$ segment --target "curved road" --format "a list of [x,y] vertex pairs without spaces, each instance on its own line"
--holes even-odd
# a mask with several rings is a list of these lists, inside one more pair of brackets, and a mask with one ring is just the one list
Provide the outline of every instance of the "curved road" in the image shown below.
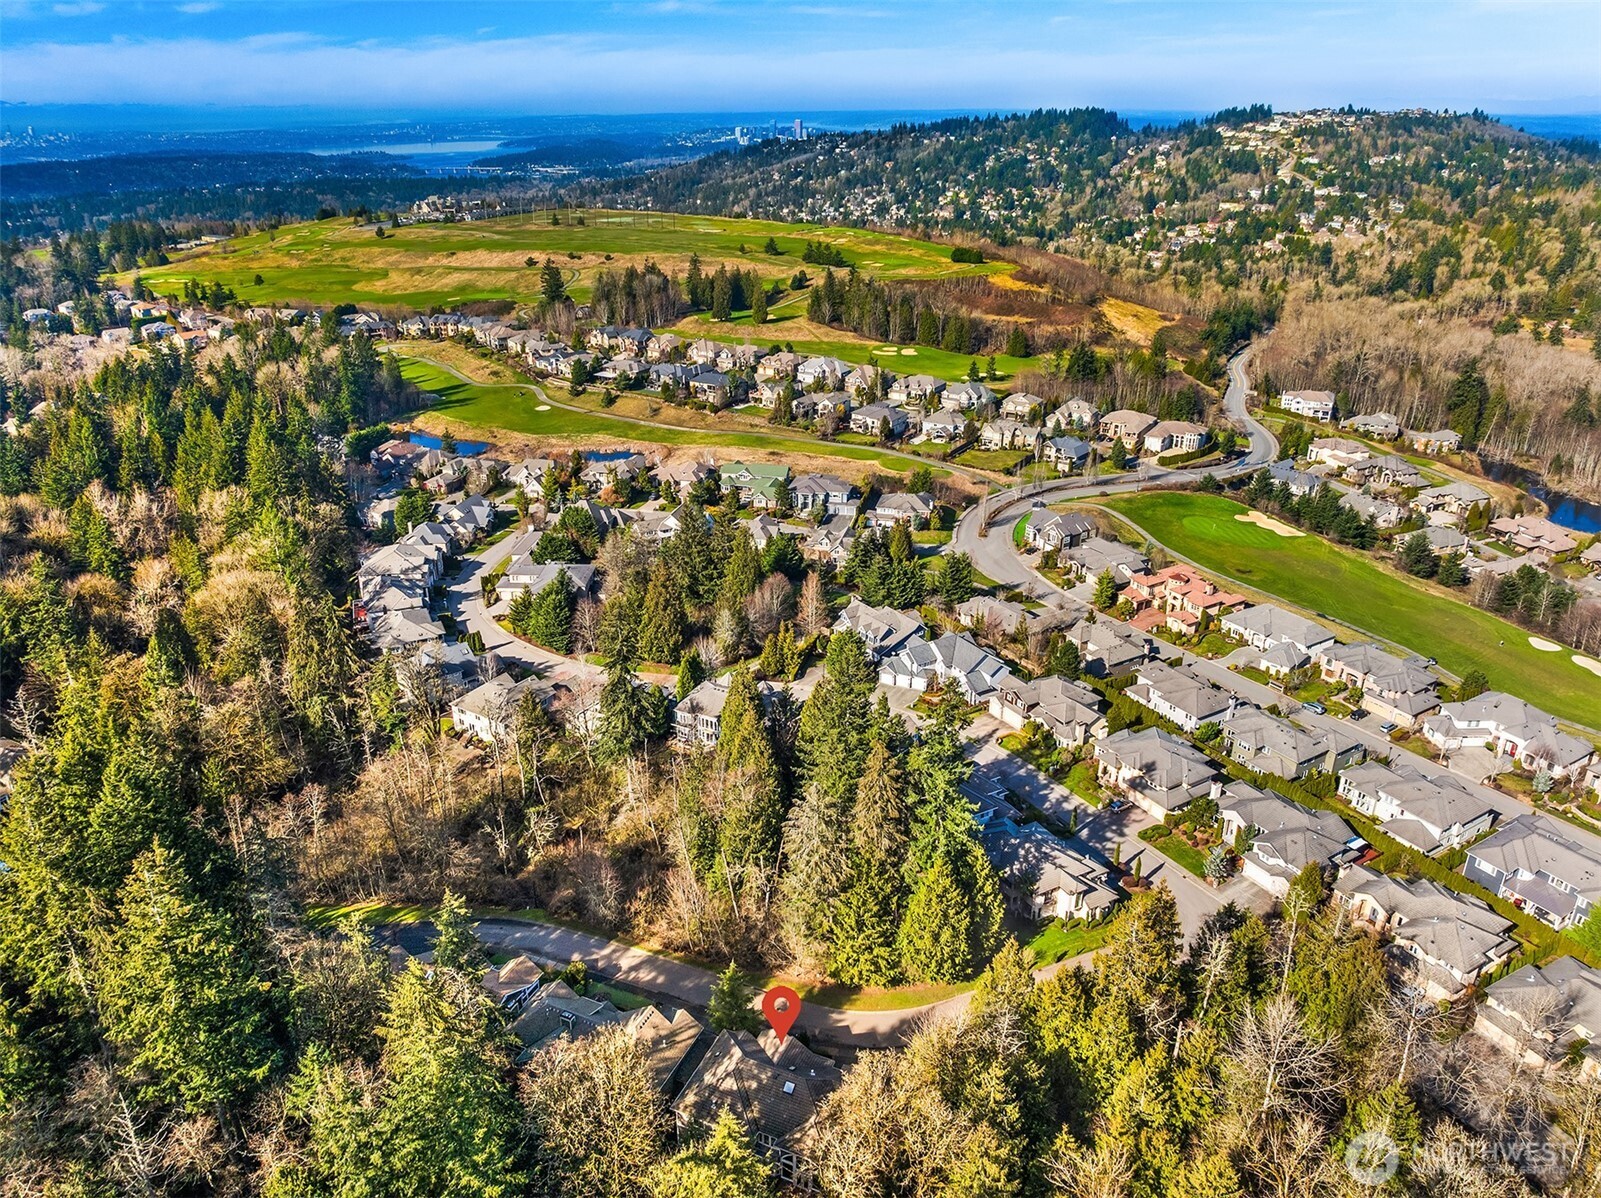
[[[998,582],[1042,598],[1059,590],[1022,561],[1013,546],[1014,525],[1037,501],[1048,504],[1088,493],[1099,495],[1141,490],[1150,485],[1193,479],[1195,473],[1142,463],[1133,473],[1109,480],[1082,476],[1022,485],[989,495],[957,522],[950,549],[967,553],[979,571]],[[1251,443],[1246,455],[1225,468],[1210,472],[1220,479],[1251,473],[1274,462],[1278,454],[1278,441],[1269,430],[1250,415],[1246,405],[1249,389],[1245,370],[1252,348],[1246,347],[1229,360],[1224,406],[1230,418],[1244,429]]]

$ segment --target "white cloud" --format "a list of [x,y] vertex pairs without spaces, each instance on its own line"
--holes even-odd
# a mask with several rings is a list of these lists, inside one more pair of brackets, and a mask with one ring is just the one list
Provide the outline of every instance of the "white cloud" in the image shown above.
[[53,5],[52,12],[57,16],[66,18],[88,16],[104,11],[104,4],[87,0],[79,0],[72,3],[58,3]]
[[215,11],[221,6],[211,0],[193,0],[193,2],[185,3],[178,5],[178,12],[190,15],[201,15]]

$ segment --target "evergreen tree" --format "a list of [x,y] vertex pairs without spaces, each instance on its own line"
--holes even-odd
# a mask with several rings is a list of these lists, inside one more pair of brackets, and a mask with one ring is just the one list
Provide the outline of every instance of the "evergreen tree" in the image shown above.
[[558,574],[534,596],[528,606],[525,619],[521,628],[530,639],[558,653],[568,653],[571,647],[571,631],[575,607],[574,596],[565,574]]
[[1420,531],[1409,536],[1402,546],[1400,557],[1402,566],[1411,574],[1421,577],[1431,577],[1438,569],[1438,561],[1426,535]]
[[974,574],[971,559],[966,553],[954,553],[943,556],[939,580],[940,595],[947,605],[953,607],[971,598],[975,592]]
[[768,298],[766,288],[757,286],[753,291],[751,298],[751,319],[753,325],[760,326],[766,322],[768,313]]
[[1027,338],[1021,323],[1014,323],[1009,333],[1005,352],[1009,357],[1020,358],[1029,356],[1029,348]]
[[545,305],[553,307],[559,305],[566,299],[565,282],[561,268],[547,257],[541,269],[541,299]]
[[731,550],[724,568],[719,596],[721,604],[731,609],[739,607],[748,596],[755,592],[762,575],[761,558],[748,532],[742,525],[734,533],[731,544]]
[[608,668],[608,675],[599,695],[599,727],[598,748],[603,758],[614,759],[627,756],[665,733],[666,721],[665,697],[657,689],[637,680],[628,661],[614,660]]
[[639,636],[639,652],[646,661],[668,663],[679,659],[683,649],[686,619],[676,580],[669,564],[664,559],[654,566],[645,594]]
[[706,1141],[693,1144],[654,1168],[647,1179],[646,1190],[652,1198],[770,1198],[774,1191],[769,1168],[762,1157],[752,1148],[743,1125],[725,1108],[718,1116]]
[[720,1031],[744,1031],[756,1033],[764,1026],[762,1013],[752,1005],[757,992],[755,984],[732,960],[714,983],[707,1010],[708,1021],[713,1029]]
[[683,654],[678,671],[676,685],[676,698],[681,701],[705,679],[705,669],[699,651],[692,647]]
[[98,972],[100,1013],[110,1039],[123,1047],[140,1079],[140,1089],[153,1100],[175,1103],[195,1113],[242,1100],[267,1080],[281,1061],[276,1035],[278,1019],[267,983],[254,968],[252,947],[233,917],[200,899],[180,860],[158,843],[134,865],[123,892],[118,924],[107,932]]
[[476,980],[487,967],[487,961],[477,937],[471,927],[471,915],[461,895],[447,890],[443,895],[434,919],[437,931],[433,944],[435,962],[438,967],[455,971]]
[[1102,611],[1109,611],[1117,602],[1117,588],[1116,579],[1111,570],[1107,569],[1100,574],[1096,580],[1092,601],[1095,607]]

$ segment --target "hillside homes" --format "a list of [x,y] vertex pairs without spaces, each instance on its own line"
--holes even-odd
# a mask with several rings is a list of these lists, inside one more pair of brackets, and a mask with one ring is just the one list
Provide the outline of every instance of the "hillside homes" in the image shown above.
[[1363,743],[1349,733],[1319,724],[1308,728],[1269,714],[1248,704],[1240,704],[1223,719],[1222,726],[1225,748],[1231,759],[1256,772],[1292,780],[1300,779],[1314,773],[1332,774],[1362,760],[1365,755]]
[[1081,746],[1105,736],[1108,730],[1103,708],[1107,705],[1099,693],[1082,683],[1053,675],[1048,675],[1029,682],[1009,675],[989,698],[989,712],[1012,728],[1020,728],[1032,721],[1044,727],[1063,748]]
[[1108,883],[1106,866],[1093,863],[1036,823],[1019,824],[1008,818],[988,821],[980,831],[980,843],[1001,877],[1002,893],[1008,908],[1021,918],[1033,922],[1058,919],[1097,919],[1109,913],[1119,895]]
[[1315,660],[1325,681],[1341,683],[1363,692],[1363,706],[1382,719],[1408,728],[1415,727],[1420,719],[1439,709],[1438,680],[1429,670],[1426,660],[1417,657],[1399,658],[1369,641],[1350,645],[1337,643],[1325,646],[1317,652]]
[[1309,664],[1314,654],[1332,646],[1335,639],[1332,633],[1314,622],[1271,604],[1262,604],[1240,609],[1221,618],[1220,625],[1223,632],[1242,641],[1260,654],[1260,668],[1271,675],[1283,675]]
[[932,686],[952,686],[968,703],[986,703],[1010,675],[1009,669],[1002,659],[982,648],[966,634],[947,633],[932,641],[914,640],[881,662],[879,679],[881,684],[919,691],[927,690]]

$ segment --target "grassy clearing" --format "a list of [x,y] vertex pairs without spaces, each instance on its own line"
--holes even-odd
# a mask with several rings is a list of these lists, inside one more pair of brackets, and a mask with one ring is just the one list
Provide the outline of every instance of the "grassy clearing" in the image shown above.
[[893,472],[904,473],[913,464],[869,448],[752,432],[716,432],[621,420],[599,413],[583,412],[550,406],[546,412],[536,410],[541,401],[526,385],[469,383],[462,381],[432,362],[401,356],[402,375],[440,399],[427,412],[478,430],[501,430],[536,437],[577,441],[606,437],[624,441],[680,446],[703,446],[768,450],[785,454],[847,459],[872,464]]
[[1205,855],[1163,825],[1156,825],[1139,832],[1139,839],[1149,845],[1181,867],[1198,877],[1205,877]]
[[937,985],[909,986],[891,989],[861,989],[837,985],[810,987],[781,978],[770,978],[757,983],[764,988],[779,982],[793,985],[803,1001],[840,1010],[873,1011],[893,1011],[910,1009],[944,1001],[974,989],[975,982]]
[[1020,549],[1025,545],[1027,530],[1031,513],[1026,513],[1017,520],[1013,528],[1013,536],[1014,546]]
[[1116,332],[1128,340],[1148,347],[1155,332],[1175,322],[1156,310],[1133,302],[1109,297],[1102,300],[1098,306],[1101,313]]
[[1048,925],[1026,945],[1038,966],[1053,964],[1102,948],[1111,930],[1111,919],[1105,919],[1100,922],[1087,925],[1077,920],[1069,924],[1057,919]]
[[[180,288],[184,279],[224,283],[247,304],[309,303],[323,306],[352,301],[365,306],[426,309],[494,298],[529,304],[538,300],[540,267],[548,256],[564,269],[570,295],[587,300],[597,272],[652,260],[669,273],[684,274],[693,253],[710,272],[721,263],[786,283],[799,268],[816,277],[822,270],[800,262],[806,240],[834,243],[857,269],[881,278],[920,279],[1011,273],[1011,263],[952,264],[949,247],[891,234],[810,224],[593,210],[585,213],[585,224],[550,225],[548,215],[516,216],[468,223],[415,225],[387,230],[383,238],[342,218],[283,227],[198,250],[142,275],[147,285],[160,292]],[[783,253],[772,256],[761,251],[770,236]]]
[[1528,643],[1528,634],[1507,621],[1385,570],[1367,555],[1335,546],[1315,536],[1287,538],[1234,518],[1249,509],[1222,497],[1180,492],[1152,492],[1105,498],[1097,502],[1128,517],[1160,543],[1205,569],[1215,570],[1243,584],[1435,658],[1457,677],[1475,669],[1483,670],[1493,687],[1515,694],[1561,718],[1595,728],[1601,727],[1601,691],[1594,676],[1572,663],[1569,654],[1540,653]]

